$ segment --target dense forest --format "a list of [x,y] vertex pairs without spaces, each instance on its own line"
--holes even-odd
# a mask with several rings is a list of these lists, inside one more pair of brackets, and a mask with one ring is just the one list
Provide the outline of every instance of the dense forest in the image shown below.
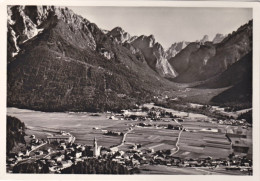
[[133,174],[133,172],[131,171],[126,167],[125,166],[113,161],[109,160],[100,160],[93,158],[94,159],[89,159],[83,162],[78,162],[77,164],[73,165],[70,167],[63,170],[62,171],[61,173],[66,174],[108,174]]
[[[167,101],[169,102],[163,102],[155,101],[155,105],[157,106],[161,106],[166,108],[170,108],[175,110],[182,111],[186,112],[203,114],[204,115],[218,119],[234,119],[234,117],[232,116],[223,115],[223,114],[217,112],[213,112],[209,110],[210,108],[210,106],[204,105],[203,107],[199,108],[192,108],[187,106],[187,105],[180,103],[173,102]],[[252,124],[252,111],[249,111],[245,113],[240,115],[237,119],[239,120],[241,119],[245,119],[248,123]],[[233,107],[229,110],[235,111],[239,110],[238,107]],[[224,106],[223,104],[222,106]]]
[[237,118],[240,119],[246,119],[248,123],[252,124],[252,111],[247,111],[247,112],[242,114]]
[[48,165],[43,163],[39,161],[31,163],[28,162],[15,165],[13,169],[13,173],[49,173],[49,169]]
[[209,111],[209,107],[206,105],[200,108],[196,108],[188,107],[187,105],[180,103],[170,102],[158,102],[159,101],[155,102],[156,107],[157,106],[161,106],[166,108],[170,108],[175,110],[187,112],[194,113],[204,114],[204,115],[218,119],[225,119],[234,118],[232,117],[226,116],[218,113],[216,112],[211,112]]
[[7,138],[6,136],[7,144],[6,146],[7,152],[8,155],[13,148],[13,147],[19,143],[25,143],[24,137],[25,135],[25,124],[18,119],[14,117],[8,116],[7,117]]

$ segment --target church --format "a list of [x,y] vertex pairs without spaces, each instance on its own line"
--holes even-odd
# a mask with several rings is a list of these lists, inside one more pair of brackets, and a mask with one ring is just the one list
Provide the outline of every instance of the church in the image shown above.
[[98,146],[97,144],[97,140],[94,136],[93,147],[93,157],[97,157],[101,155],[100,154],[101,146]]

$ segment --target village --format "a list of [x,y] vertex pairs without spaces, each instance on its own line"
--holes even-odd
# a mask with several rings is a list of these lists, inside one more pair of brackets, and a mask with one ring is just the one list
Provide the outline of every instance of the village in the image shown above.
[[[29,141],[26,145],[26,149],[20,151],[9,155],[7,159],[7,172],[16,172],[17,166],[26,163],[41,163],[41,167],[45,168],[47,173],[62,173],[64,169],[93,158],[100,160],[110,160],[125,166],[128,170],[137,169],[141,169],[143,165],[164,165],[170,167],[186,168],[184,167],[212,169],[213,170],[222,168],[227,171],[234,170],[248,174],[252,174],[252,162],[251,158],[245,155],[231,153],[227,158],[215,158],[206,155],[198,158],[184,158],[176,154],[179,150],[179,143],[182,132],[188,132],[192,133],[197,132],[207,132],[214,133],[219,131],[215,128],[189,129],[181,124],[187,119],[187,116],[181,116],[156,107],[149,108],[145,107],[141,107],[137,109],[124,110],[120,113],[116,113],[108,112],[107,119],[118,120],[128,120],[130,123],[125,132],[102,129],[102,134],[121,138],[120,144],[109,147],[105,147],[98,144],[99,140],[93,137],[93,145],[74,143],[78,139],[70,133],[63,131],[49,136],[45,139],[39,139],[34,135],[29,136]],[[134,131],[140,129],[148,129],[150,128],[169,131],[172,130],[177,132],[178,134],[174,148],[168,149],[157,147],[147,147],[141,144],[135,143],[127,144],[127,137]],[[237,125],[241,126],[245,129],[252,126],[244,120],[210,120],[206,119],[202,121],[223,125]],[[227,139],[232,148],[232,142],[226,133]],[[99,127],[93,127],[93,130],[99,130]]]

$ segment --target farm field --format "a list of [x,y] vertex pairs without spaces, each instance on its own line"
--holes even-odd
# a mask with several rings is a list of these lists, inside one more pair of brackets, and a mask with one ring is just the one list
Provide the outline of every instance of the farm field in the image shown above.
[[160,165],[145,165],[140,167],[141,174],[161,174],[168,175],[166,174],[173,175],[171,174],[178,175],[202,175],[203,173],[202,171],[198,171],[192,168],[181,168],[171,167]]
[[161,165],[142,165],[140,168],[141,174],[156,174],[175,175],[224,175],[245,175],[245,173],[235,170],[230,171],[225,169],[226,168],[218,167],[220,168],[211,169],[203,167],[186,167],[182,168],[180,167],[176,167]]
[[[38,138],[44,138],[46,139],[48,135],[52,134],[57,133],[61,130],[69,132],[76,137],[76,143],[92,145],[94,137],[96,137],[99,145],[109,147],[113,145],[120,144],[122,137],[120,136],[109,136],[103,135],[103,133],[100,129],[106,129],[109,127],[122,127],[124,130],[126,127],[125,123],[128,123],[128,121],[122,120],[117,120],[107,119],[107,115],[104,113],[98,115],[100,116],[91,116],[91,113],[64,113],[52,112],[54,113],[36,111],[28,110],[13,108],[7,108],[7,115],[16,117],[26,124],[27,129],[26,130],[26,134],[30,135],[33,134]],[[92,129],[95,127],[101,128],[97,130]]]
[[126,140],[126,144],[129,143],[136,144],[140,144],[142,145],[142,149],[154,149],[154,151],[166,149],[171,149],[175,148],[176,140],[178,136],[179,132],[180,131],[175,130],[161,129],[157,129],[153,127],[149,128],[134,128],[134,130],[130,133],[127,136],[125,142]]
[[237,155],[246,156],[250,158],[252,158],[252,130],[251,128],[243,129],[241,127],[235,126],[229,126],[228,128],[229,138],[231,139],[233,147],[234,147],[234,151]]
[[[227,138],[226,139],[225,133],[219,132],[208,132],[200,131],[201,127],[200,122],[196,122],[198,123],[197,128],[195,122],[192,127],[188,127],[189,130],[194,129],[192,130],[197,130],[197,132],[183,132],[180,139],[179,145],[182,152],[178,152],[175,156],[178,156],[182,158],[192,158],[196,155],[198,157],[205,157],[210,156],[214,158],[224,158],[228,156],[232,151],[231,145]],[[218,130],[216,126],[216,125],[213,124],[211,128],[209,124],[208,123],[208,128],[214,129]],[[186,129],[186,124],[185,127]]]
[[177,97],[182,97],[185,101],[190,102],[202,104],[206,104],[210,103],[210,100],[215,96],[226,90],[227,88],[209,89],[190,88],[186,88],[186,89],[175,91],[172,92],[173,95]]
[[173,175],[171,174],[178,175],[224,175],[222,174],[229,175],[244,175],[244,173],[239,171],[233,171],[235,170],[230,171],[226,170],[225,169],[220,167],[216,169],[212,169],[200,167],[189,167],[179,168],[170,166],[160,165],[144,165],[140,167],[141,174],[158,174]]
[[[144,121],[124,120],[117,120],[107,119],[111,114],[101,113],[94,116],[90,113],[51,113],[36,111],[13,108],[7,108],[7,114],[16,117],[26,124],[26,134],[30,135],[33,134],[38,138],[45,138],[49,135],[57,133],[61,130],[69,132],[76,137],[76,143],[92,145],[95,136],[100,146],[109,147],[119,145],[122,141],[123,136],[112,136],[104,135],[103,130],[114,131],[128,133],[125,137],[125,142],[119,148],[119,150],[127,151],[134,145],[141,145],[141,149],[152,149],[155,151],[169,149],[174,151],[177,150],[176,143],[180,134],[180,138],[178,143],[179,149],[174,155],[183,158],[203,158],[210,156],[214,158],[227,158],[229,154],[233,152],[231,141],[233,145],[238,145],[235,151],[244,155],[252,152],[252,128],[244,129],[238,126],[230,126],[215,124],[217,123],[211,121],[207,116],[195,114],[195,117],[190,115],[183,118],[183,122],[178,123],[169,118],[158,121],[152,121],[148,120]],[[166,126],[169,124],[176,126],[181,124],[185,129],[184,131],[155,127],[155,125]],[[153,125],[149,127],[134,126],[140,123],[145,123]],[[226,137],[226,133],[231,133],[230,140]],[[240,145],[248,147],[249,148],[240,148]],[[132,127],[132,131],[128,131],[130,127]],[[246,135],[246,137],[242,137],[238,135]],[[182,112],[183,116],[188,113]]]

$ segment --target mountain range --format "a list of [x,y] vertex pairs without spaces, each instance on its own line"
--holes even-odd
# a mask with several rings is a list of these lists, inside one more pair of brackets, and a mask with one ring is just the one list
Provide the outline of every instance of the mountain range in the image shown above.
[[[227,36],[217,34],[213,41],[209,41],[207,34],[198,42],[174,42],[171,47],[165,51],[161,44],[155,40],[153,35],[132,36],[120,27],[116,27],[109,31],[101,29],[97,25],[74,13],[70,9],[52,6],[8,6],[7,39],[7,70],[8,77],[7,90],[7,105],[46,111],[62,111],[66,110],[79,111],[101,111],[111,109],[119,110],[133,106],[137,103],[150,101],[154,95],[158,95],[162,92],[168,90],[178,90],[178,85],[196,82],[203,82],[198,88],[211,88],[238,85],[240,81],[230,81],[229,85],[221,82],[223,76],[231,77],[242,69],[247,72],[252,72],[250,65],[247,70],[236,64],[250,64],[252,48],[252,20]],[[225,73],[231,68],[231,73]],[[209,80],[216,80],[211,84]],[[248,76],[242,73],[241,77]]]

